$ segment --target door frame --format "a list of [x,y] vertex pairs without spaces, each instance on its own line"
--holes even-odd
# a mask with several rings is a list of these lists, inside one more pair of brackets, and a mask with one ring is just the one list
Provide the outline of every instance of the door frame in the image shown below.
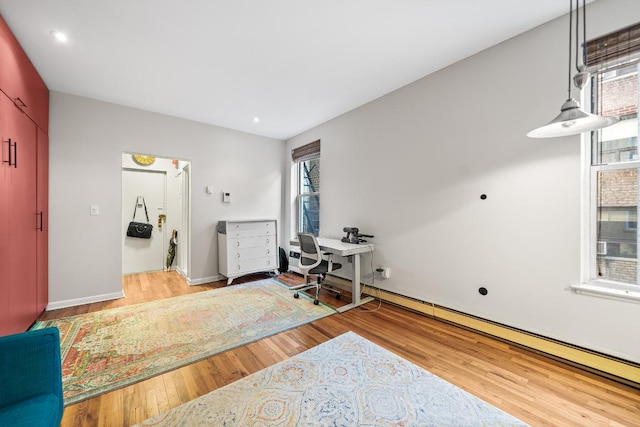
[[[182,217],[179,222],[181,230],[178,230],[178,255],[174,263],[174,269],[189,282],[188,272],[190,271],[191,263],[191,189],[192,164],[190,160],[150,154],[143,154],[146,156],[154,156],[156,160],[160,159],[169,160],[174,164],[176,168],[173,172],[173,177],[175,178],[182,175],[179,195],[181,199],[182,208],[180,214]],[[125,164],[125,159],[131,159],[133,154],[142,154],[127,151],[122,152],[121,171],[121,183],[122,181],[122,175],[125,169],[131,170],[130,163]],[[121,208],[121,216],[127,207],[123,205]],[[122,200],[123,192],[121,184],[120,200]],[[172,172],[167,169],[167,180]],[[121,248],[121,275],[122,273],[122,246]],[[167,193],[167,203],[169,196]]]

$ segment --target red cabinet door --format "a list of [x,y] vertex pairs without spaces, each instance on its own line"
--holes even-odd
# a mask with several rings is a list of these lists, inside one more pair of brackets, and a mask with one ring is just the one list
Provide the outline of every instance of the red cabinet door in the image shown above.
[[5,137],[11,138],[13,146],[12,153],[12,164],[8,166],[6,175],[8,215],[8,233],[7,282],[3,287],[8,289],[9,309],[9,329],[13,332],[25,331],[37,318],[36,261],[37,235],[36,188],[37,176],[36,172],[37,158],[36,144],[37,136],[37,128],[33,122],[4,95],[0,95],[5,125]]
[[[8,218],[8,206],[9,208],[8,195],[9,167],[7,163],[10,160],[8,135],[6,133],[5,118],[7,113],[4,109],[11,104],[7,101],[0,100],[0,134],[2,141],[0,151],[1,151],[0,174],[0,336],[9,334],[11,330],[9,291],[9,273],[8,275],[9,261]],[[0,97],[5,98],[1,93]]]
[[24,51],[1,16],[0,17],[0,57],[2,61],[0,68],[0,89],[12,100],[37,124],[44,129],[48,131],[48,108],[49,96],[47,87]]
[[37,314],[41,313],[46,307],[48,303],[48,186],[49,164],[49,145],[48,136],[42,129],[38,128],[37,141],[37,221],[37,287]]

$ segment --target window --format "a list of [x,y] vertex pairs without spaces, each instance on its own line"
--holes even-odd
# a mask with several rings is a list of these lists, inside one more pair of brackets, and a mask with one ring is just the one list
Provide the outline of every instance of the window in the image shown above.
[[306,232],[318,236],[320,224],[320,139],[304,146],[297,148],[292,151],[292,159],[296,164],[297,186],[296,207],[296,230],[299,232]]
[[611,126],[592,133],[589,141],[588,166],[589,173],[587,183],[589,204],[588,223],[588,260],[584,269],[584,284],[575,288],[582,289],[592,287],[592,291],[610,295],[640,299],[640,279],[637,249],[640,241],[637,225],[638,215],[638,202],[640,187],[640,160],[638,150],[638,121],[640,54],[640,24],[587,43],[587,60],[592,74],[591,83],[591,108],[593,112],[605,116],[619,116],[621,121]]

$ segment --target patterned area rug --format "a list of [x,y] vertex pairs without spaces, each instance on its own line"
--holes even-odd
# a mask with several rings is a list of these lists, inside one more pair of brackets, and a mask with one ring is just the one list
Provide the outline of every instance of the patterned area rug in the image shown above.
[[349,332],[307,351],[143,422],[137,426],[185,427],[194,426],[455,426],[527,426],[521,421],[413,364],[351,332]]
[[209,291],[55,320],[39,322],[31,329],[39,329],[50,326],[58,327],[61,334],[61,354],[63,362],[63,387],[66,406],[188,364],[221,352],[333,314],[335,310],[323,305],[315,306],[309,298],[293,299],[291,290],[272,279],[268,279]]

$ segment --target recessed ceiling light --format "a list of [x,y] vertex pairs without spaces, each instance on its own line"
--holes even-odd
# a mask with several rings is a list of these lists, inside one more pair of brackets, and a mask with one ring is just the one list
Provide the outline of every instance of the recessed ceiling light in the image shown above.
[[63,33],[55,30],[50,32],[51,34],[57,41],[62,42],[67,42],[68,40],[67,36]]
[[254,117],[253,121],[255,122],[253,123],[257,123],[261,120],[260,119],[259,117]]

